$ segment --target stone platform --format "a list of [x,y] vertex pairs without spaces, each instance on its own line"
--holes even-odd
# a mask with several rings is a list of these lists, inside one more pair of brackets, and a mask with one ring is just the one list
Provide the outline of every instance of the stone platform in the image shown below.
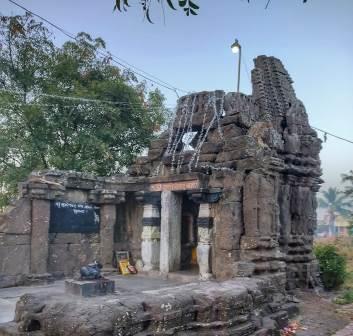
[[76,295],[83,297],[101,296],[104,295],[113,294],[115,290],[115,285],[114,281],[105,278],[94,280],[80,280],[82,281],[74,280],[65,280],[65,289],[66,293]]
[[290,302],[284,289],[285,283],[285,275],[278,275],[255,278],[239,278],[222,282],[210,281],[182,284],[156,289],[143,290],[139,293],[129,292],[89,298],[69,295],[27,294],[22,296],[17,305],[15,322],[0,324],[0,336],[18,336],[53,335],[60,336],[73,335],[77,336],[100,335],[126,336],[131,335],[141,336],[146,335],[209,336],[213,335],[264,336],[275,335],[276,331],[286,325],[290,314],[296,311],[296,303]]

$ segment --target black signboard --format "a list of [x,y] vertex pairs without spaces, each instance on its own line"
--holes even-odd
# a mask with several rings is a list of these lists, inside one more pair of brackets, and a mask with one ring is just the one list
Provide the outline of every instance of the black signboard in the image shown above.
[[79,203],[75,203],[59,201],[51,201],[50,224],[49,233],[98,233],[100,225],[100,208],[96,206],[89,204]]

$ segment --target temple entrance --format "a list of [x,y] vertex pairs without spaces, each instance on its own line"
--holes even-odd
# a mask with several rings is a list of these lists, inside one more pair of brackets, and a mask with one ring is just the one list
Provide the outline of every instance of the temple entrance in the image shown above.
[[180,257],[180,270],[187,270],[191,271],[198,272],[197,254],[196,252],[198,237],[197,221],[199,210],[199,204],[196,203],[189,199],[187,195],[183,195],[182,206],[181,233],[181,242],[180,246],[181,250]]

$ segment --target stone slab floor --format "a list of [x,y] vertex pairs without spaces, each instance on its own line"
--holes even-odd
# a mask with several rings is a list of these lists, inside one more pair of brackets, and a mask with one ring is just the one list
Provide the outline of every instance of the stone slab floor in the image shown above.
[[[45,285],[26,287],[18,287],[4,288],[0,289],[0,323],[13,321],[16,303],[21,296],[26,293],[37,293],[60,294],[65,292],[63,279],[61,280],[49,285]],[[114,276],[107,277],[115,281],[115,289],[117,293],[139,293],[144,291],[153,290],[180,285],[180,283],[186,281],[167,280],[156,278],[145,277],[140,275],[135,275],[121,276],[118,275]]]

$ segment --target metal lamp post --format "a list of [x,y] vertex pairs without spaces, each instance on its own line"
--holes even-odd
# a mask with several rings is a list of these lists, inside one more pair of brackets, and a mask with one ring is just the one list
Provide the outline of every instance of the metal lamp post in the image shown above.
[[241,45],[240,45],[238,40],[236,38],[235,41],[231,46],[231,49],[234,54],[239,53],[238,58],[238,72],[237,89],[237,93],[239,93],[240,83],[240,78],[241,60]]

